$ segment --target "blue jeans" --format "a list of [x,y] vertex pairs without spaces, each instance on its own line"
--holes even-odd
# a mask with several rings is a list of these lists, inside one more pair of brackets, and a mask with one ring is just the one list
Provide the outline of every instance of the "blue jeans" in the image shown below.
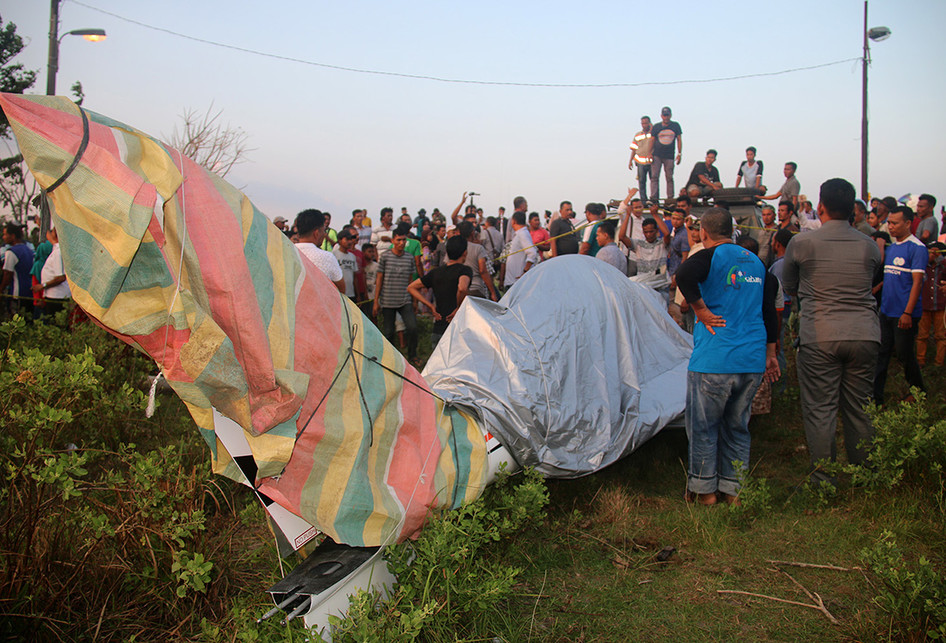
[[688,371],[685,419],[689,443],[688,490],[700,494],[720,492],[735,496],[739,490],[738,473],[733,463],[738,460],[744,470],[748,467],[750,454],[750,436],[748,428],[752,401],[762,379],[762,373],[714,374]]

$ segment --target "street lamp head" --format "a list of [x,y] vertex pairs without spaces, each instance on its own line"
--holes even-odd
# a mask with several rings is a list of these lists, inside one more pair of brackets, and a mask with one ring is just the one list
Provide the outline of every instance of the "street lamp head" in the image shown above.
[[104,29],[96,28],[89,28],[85,29],[78,29],[67,32],[61,37],[59,38],[60,42],[63,36],[71,35],[81,36],[85,39],[92,42],[98,42],[106,39],[106,33]]
[[887,27],[882,26],[878,27],[875,27],[868,30],[867,35],[871,41],[878,42],[885,40],[890,37],[892,31]]

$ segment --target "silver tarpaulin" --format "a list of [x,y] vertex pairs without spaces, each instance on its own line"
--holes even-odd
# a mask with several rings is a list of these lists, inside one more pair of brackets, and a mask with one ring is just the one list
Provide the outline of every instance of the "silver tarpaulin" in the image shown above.
[[549,477],[577,477],[597,471],[633,451],[670,422],[681,422],[685,407],[687,366],[693,341],[668,315],[663,299],[649,288],[631,281],[607,263],[587,256],[570,255],[543,262],[525,274],[498,303],[476,298],[467,298],[427,363],[423,376],[434,391],[448,402],[475,411],[522,466],[532,466]]

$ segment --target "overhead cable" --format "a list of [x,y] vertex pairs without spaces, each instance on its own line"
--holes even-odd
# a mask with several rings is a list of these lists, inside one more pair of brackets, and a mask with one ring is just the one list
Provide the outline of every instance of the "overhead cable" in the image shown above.
[[357,68],[313,61],[261,51],[188,35],[135,20],[93,6],[77,0],[70,0],[71,3],[144,28],[200,43],[268,58],[322,68],[354,73],[433,81],[443,83],[516,87],[573,88],[626,88],[691,84],[703,84],[775,76],[824,68],[862,60],[861,56],[812,65],[774,71],[713,78],[658,81],[596,83],[547,83],[479,80],[450,78],[429,75]]

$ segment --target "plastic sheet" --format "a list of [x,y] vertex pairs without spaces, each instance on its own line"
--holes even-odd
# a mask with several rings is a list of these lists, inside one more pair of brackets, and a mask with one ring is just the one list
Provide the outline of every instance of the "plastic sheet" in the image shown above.
[[549,477],[577,477],[597,471],[633,451],[668,424],[681,421],[685,407],[687,367],[693,340],[669,317],[663,299],[650,288],[633,282],[605,262],[585,256],[570,255],[543,262],[525,274],[499,303],[467,297],[429,361],[422,375],[435,392],[448,402],[475,412],[522,466],[532,466]]

